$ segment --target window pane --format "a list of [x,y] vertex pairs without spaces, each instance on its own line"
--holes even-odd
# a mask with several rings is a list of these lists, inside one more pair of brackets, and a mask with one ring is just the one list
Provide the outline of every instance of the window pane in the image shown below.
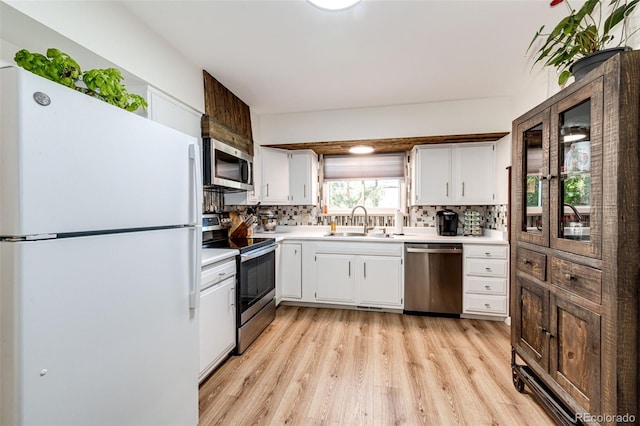
[[363,186],[361,181],[332,181],[327,183],[329,191],[328,198],[328,204],[329,208],[333,208],[346,209],[355,207],[355,206],[363,203]]
[[358,205],[363,205],[369,209],[400,209],[401,179],[388,179],[386,180],[363,180],[331,181],[327,182],[327,204],[329,209],[351,209]]

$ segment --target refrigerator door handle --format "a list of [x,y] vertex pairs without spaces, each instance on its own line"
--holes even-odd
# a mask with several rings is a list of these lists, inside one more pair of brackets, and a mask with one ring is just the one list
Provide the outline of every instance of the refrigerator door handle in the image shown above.
[[199,308],[201,280],[201,261],[202,239],[202,230],[200,226],[196,226],[189,229],[192,233],[192,240],[193,244],[191,250],[193,257],[191,264],[192,268],[192,275],[190,279],[189,292],[189,308],[194,309]]
[[196,144],[189,144],[189,157],[192,164],[193,179],[192,198],[193,202],[192,211],[193,216],[191,220],[191,225],[200,225],[202,220],[202,166],[200,156],[199,146]]

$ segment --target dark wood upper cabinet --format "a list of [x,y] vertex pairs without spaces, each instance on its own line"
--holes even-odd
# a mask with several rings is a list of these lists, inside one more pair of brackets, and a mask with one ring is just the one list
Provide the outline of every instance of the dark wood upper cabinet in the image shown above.
[[229,90],[206,71],[203,71],[205,102],[205,114],[202,119],[202,138],[214,138],[227,143],[243,151],[253,155],[253,143],[250,110],[249,106]]

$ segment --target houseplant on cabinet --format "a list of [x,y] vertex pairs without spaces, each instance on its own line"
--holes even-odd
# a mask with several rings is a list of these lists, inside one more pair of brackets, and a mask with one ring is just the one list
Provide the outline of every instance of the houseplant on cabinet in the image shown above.
[[48,48],[45,55],[30,52],[26,49],[22,49],[15,54],[14,59],[17,65],[35,74],[78,91],[129,111],[134,111],[148,106],[146,100],[137,94],[128,93],[122,81],[123,77],[119,70],[114,68],[100,69],[94,69],[82,72],[78,63],[69,55],[55,48]]
[[[569,15],[562,19],[550,33],[544,33],[544,25],[536,32],[528,48],[527,53],[538,39],[543,39],[543,44],[536,50],[534,63],[543,62],[543,66],[555,66],[559,72],[558,83],[562,86],[574,73],[578,79],[593,68],[582,70],[581,66],[585,63],[594,63],[593,67],[597,65],[620,51],[630,49],[624,45],[628,39],[635,31],[629,31],[627,27],[627,18],[633,11],[640,0],[588,0],[578,9],[573,9],[568,0],[552,0],[549,6],[554,7],[562,3],[569,9]],[[620,25],[620,37],[616,38],[613,32]]]

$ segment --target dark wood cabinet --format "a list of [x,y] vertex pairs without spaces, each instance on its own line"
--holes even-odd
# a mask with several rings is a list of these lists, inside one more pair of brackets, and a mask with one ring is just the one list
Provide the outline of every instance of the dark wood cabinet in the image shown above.
[[511,234],[512,243],[511,294],[513,369],[514,385],[523,392],[528,387],[560,424],[598,423],[610,424],[639,421],[639,344],[640,225],[640,52],[629,52],[616,56],[513,122]]

